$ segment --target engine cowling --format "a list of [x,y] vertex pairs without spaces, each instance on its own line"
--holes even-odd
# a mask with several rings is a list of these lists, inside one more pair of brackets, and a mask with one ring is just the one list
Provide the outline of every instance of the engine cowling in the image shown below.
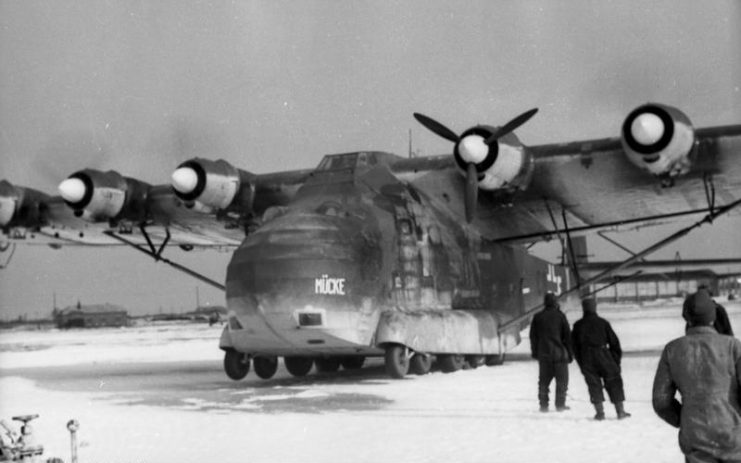
[[694,129],[688,117],[678,109],[665,105],[650,103],[634,109],[623,122],[621,140],[623,148],[629,160],[638,167],[656,176],[664,178],[672,178],[687,173],[691,167],[690,155],[695,141]]
[[59,193],[65,201],[74,211],[75,215],[94,222],[124,218],[137,220],[142,219],[146,214],[145,202],[149,185],[143,182],[125,177],[114,171],[103,172],[91,169],[85,169],[71,175],[59,185]]
[[455,146],[453,153],[457,164],[464,177],[467,173],[468,164],[474,163],[478,177],[478,188],[489,191],[502,190],[508,191],[526,188],[532,176],[533,168],[533,161],[532,156],[520,142],[515,135],[510,133],[487,145],[484,141],[496,131],[493,127],[485,126],[476,126],[463,132]]
[[196,158],[179,165],[172,175],[171,185],[176,196],[187,204],[205,212],[209,212],[226,209],[235,199],[242,185],[240,171],[224,160],[212,160]]

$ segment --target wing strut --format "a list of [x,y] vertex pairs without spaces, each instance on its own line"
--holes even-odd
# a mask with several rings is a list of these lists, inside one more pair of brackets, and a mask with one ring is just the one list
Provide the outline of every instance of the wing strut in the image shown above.
[[4,263],[0,264],[0,269],[2,269],[7,268],[13,256],[16,249],[16,243],[12,243],[8,242],[10,243],[0,245],[0,253],[4,252],[10,249],[10,252],[7,258]]
[[157,250],[154,244],[146,231],[144,226],[140,225],[140,230],[147,242],[149,249],[148,249],[117,234],[111,230],[107,230],[102,233],[154,258],[158,262],[162,262],[172,267],[220,290],[225,291],[225,286],[201,274],[182,265],[163,257],[162,254],[171,236],[169,231],[166,227],[166,237]]
[[[741,204],[741,199],[729,204],[710,211],[703,219],[681,230],[637,253],[620,263],[581,283],[581,286],[585,287],[599,282],[628,267],[652,253],[674,242],[706,223],[712,223],[714,219],[729,212]],[[505,323],[501,324],[498,330],[500,334],[515,326],[544,309],[543,303],[539,305],[527,311],[521,315]],[[568,289],[559,295],[560,298],[568,294],[578,291],[581,287],[578,285]]]
[[566,215],[566,208],[562,209],[562,219],[564,228],[563,230],[566,236],[565,239],[561,236],[555,217],[548,201],[544,197],[544,203],[551,219],[556,234],[561,245],[562,265],[565,260],[576,278],[576,288],[580,288],[583,286],[578,269],[576,257],[574,251],[571,235]]

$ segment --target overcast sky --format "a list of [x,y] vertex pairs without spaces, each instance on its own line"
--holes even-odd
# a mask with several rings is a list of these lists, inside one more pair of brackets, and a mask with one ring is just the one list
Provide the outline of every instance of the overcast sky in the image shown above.
[[[223,158],[244,169],[258,173],[315,166],[326,153],[374,149],[406,154],[409,128],[419,154],[448,153],[450,144],[424,130],[411,118],[414,111],[426,113],[459,132],[476,123],[500,124],[536,105],[541,112],[517,132],[524,144],[538,144],[617,135],[624,116],[634,107],[649,100],[680,107],[698,127],[741,122],[741,3],[733,1],[478,1],[292,1],[188,2],[180,0],[142,1],[0,1],[0,178],[53,193],[61,179],[81,168],[113,169],[152,183],[166,183],[176,163],[194,156]],[[195,286],[200,286],[201,303],[224,304],[224,295],[132,251],[29,248],[18,249],[9,267],[0,271],[0,316],[49,311],[56,292],[59,305],[113,301],[136,313],[195,306]],[[664,254],[741,254],[737,219],[721,221],[717,231],[706,228]],[[173,251],[170,257],[184,260],[223,281],[228,254],[199,253],[195,256]]]

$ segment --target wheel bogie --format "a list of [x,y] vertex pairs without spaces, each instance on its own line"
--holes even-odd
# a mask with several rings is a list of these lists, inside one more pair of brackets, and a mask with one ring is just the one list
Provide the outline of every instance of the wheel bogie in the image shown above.
[[301,377],[306,376],[311,370],[314,364],[314,359],[310,357],[290,356],[286,356],[284,359],[284,363],[287,370],[292,376]]
[[484,356],[480,355],[466,355],[465,358],[465,362],[468,366],[469,368],[474,369],[475,369],[484,364]]
[[241,380],[249,373],[250,367],[250,360],[247,354],[237,351],[233,349],[225,350],[224,362],[223,363],[225,372],[230,379],[237,381]]
[[278,361],[277,357],[271,356],[259,356],[261,357],[256,357],[253,361],[255,373],[262,379],[269,379],[273,377],[277,370],[278,365]]
[[392,378],[399,379],[403,378],[408,373],[410,362],[409,350],[405,346],[397,344],[386,346],[385,355],[385,365],[386,371]]
[[432,356],[427,354],[415,353],[411,358],[409,368],[410,373],[417,375],[424,375],[430,372],[432,367]]
[[340,366],[340,358],[332,356],[333,357],[323,357],[315,359],[315,364],[318,372],[323,373],[330,373],[337,372]]
[[465,361],[465,357],[460,354],[444,354],[438,356],[438,361],[441,370],[445,373],[449,373],[457,371],[463,368]]
[[341,359],[341,364],[344,369],[349,370],[356,370],[362,368],[365,361],[365,356],[346,356]]

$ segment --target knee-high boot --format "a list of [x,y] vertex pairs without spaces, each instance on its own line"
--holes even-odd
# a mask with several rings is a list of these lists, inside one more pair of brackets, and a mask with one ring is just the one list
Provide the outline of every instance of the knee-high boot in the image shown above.
[[605,419],[604,407],[602,402],[597,402],[593,404],[596,411],[596,416],[595,414],[594,419],[600,421]]
[[631,414],[625,411],[624,406],[624,402],[620,401],[615,403],[615,407],[617,414],[618,419],[623,419],[627,418],[631,416]]

